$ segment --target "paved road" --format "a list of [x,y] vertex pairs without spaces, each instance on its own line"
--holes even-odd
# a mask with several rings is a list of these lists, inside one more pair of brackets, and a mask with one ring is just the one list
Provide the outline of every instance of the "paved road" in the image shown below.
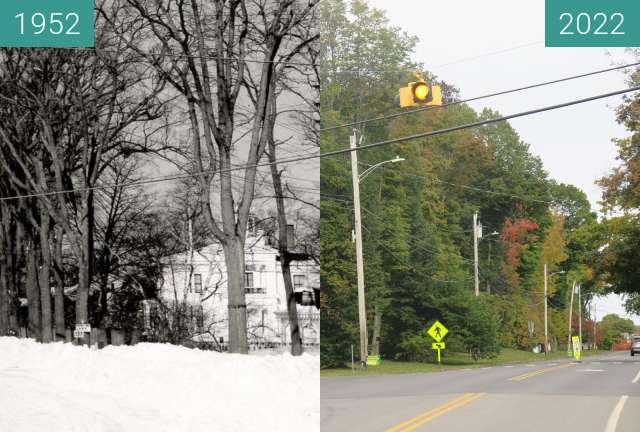
[[640,432],[640,357],[630,357],[627,351],[584,358],[582,364],[565,360],[458,370],[439,373],[361,377],[322,378],[321,383],[321,430],[334,432],[373,431],[404,432],[412,431],[467,432]]

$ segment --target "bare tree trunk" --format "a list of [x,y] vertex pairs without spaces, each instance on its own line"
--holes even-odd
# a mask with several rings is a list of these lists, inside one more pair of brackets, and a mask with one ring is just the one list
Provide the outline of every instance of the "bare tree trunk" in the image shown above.
[[55,231],[55,240],[53,257],[54,267],[54,275],[56,286],[54,298],[54,320],[55,330],[54,335],[56,340],[65,340],[65,324],[64,301],[64,278],[62,256],[63,228],[56,224]]
[[18,288],[18,277],[19,273],[18,268],[23,252],[24,232],[23,226],[14,219],[14,224],[9,224],[8,228],[8,232],[11,232],[11,228],[15,227],[15,235],[9,240],[12,246],[12,254],[7,253],[9,274],[8,276],[9,300],[10,304],[9,315],[9,327],[18,335],[18,308],[17,304]]
[[0,229],[0,247],[2,250],[0,254],[0,336],[4,336],[8,334],[9,330],[9,296],[8,287],[7,268],[5,254],[8,250],[7,243],[4,238],[3,232],[4,230]]
[[[88,302],[91,279],[91,255],[93,250],[92,237],[92,219],[91,215],[92,197],[91,191],[87,191],[84,200],[81,219],[81,250],[78,270],[79,274],[78,284],[75,308],[75,324],[85,324],[89,323]],[[89,334],[85,332],[79,341],[80,345],[89,345]]]
[[39,281],[41,309],[41,337],[43,343],[49,343],[53,341],[52,324],[52,313],[51,294],[50,279],[51,257],[49,241],[50,217],[45,206],[40,204],[40,241],[41,263],[39,270]]
[[228,290],[229,332],[229,352],[234,353],[248,354],[247,333],[247,314],[245,296],[244,276],[245,272],[244,241],[238,238],[234,238],[223,244],[228,280],[227,286]]
[[372,351],[372,355],[380,355],[380,346],[381,330],[381,326],[382,314],[381,309],[377,304],[374,309],[374,318],[372,339],[371,343]]
[[276,147],[273,132],[274,124],[277,113],[277,108],[275,94],[275,83],[272,87],[269,108],[269,113],[265,121],[267,130],[268,151],[273,184],[277,208],[277,214],[279,237],[278,247],[280,258],[280,263],[283,276],[286,297],[288,321],[289,321],[291,344],[291,354],[295,356],[301,355],[303,351],[302,343],[296,305],[290,265],[292,258],[289,248],[289,243],[287,225],[288,225],[284,200],[284,194],[281,179],[281,174],[276,163]]
[[291,354],[295,356],[301,355],[303,351],[302,342],[299,325],[295,298],[290,267],[290,260],[287,258],[283,258],[283,251],[286,257],[287,252],[280,250],[281,262],[281,267],[283,274],[287,305],[287,311],[290,328],[291,345]]
[[10,231],[5,229],[7,223],[9,223],[11,216],[8,210],[4,204],[0,204],[0,337],[9,334],[9,316],[10,300],[8,276],[8,263],[9,257],[12,253],[11,246]]
[[38,253],[33,240],[30,240],[26,250],[26,290],[28,305],[28,324],[29,334],[39,341],[42,341],[41,324],[40,293],[38,282],[37,261]]

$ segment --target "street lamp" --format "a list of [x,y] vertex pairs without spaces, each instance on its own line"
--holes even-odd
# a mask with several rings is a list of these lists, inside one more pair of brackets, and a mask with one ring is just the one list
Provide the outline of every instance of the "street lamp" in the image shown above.
[[[548,311],[547,300],[548,297],[547,292],[547,265],[545,262],[544,267],[544,325],[545,347],[545,355],[547,355],[549,349],[548,336],[548,324],[547,309]],[[557,274],[562,274],[566,271],[557,271],[559,272],[554,272],[549,275],[550,276]]]
[[368,344],[366,320],[366,311],[364,289],[364,275],[361,218],[359,183],[375,169],[383,164],[399,162],[405,159],[397,157],[391,160],[381,162],[372,166],[367,169],[360,175],[358,174],[357,143],[357,131],[354,129],[350,139],[352,170],[353,193],[355,228],[356,256],[357,272],[358,303],[359,319],[360,341],[360,369],[365,368],[368,351],[367,343]]
[[369,167],[364,171],[358,175],[358,179],[361,183],[367,175],[368,176],[372,171],[381,166],[388,163],[395,163],[400,162],[406,160],[403,158],[398,157],[400,156],[396,156],[394,159],[383,161]]

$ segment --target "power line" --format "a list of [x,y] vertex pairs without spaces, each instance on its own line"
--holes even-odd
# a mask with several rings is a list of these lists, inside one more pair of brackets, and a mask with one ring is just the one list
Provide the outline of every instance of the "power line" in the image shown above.
[[[388,249],[386,245],[382,242],[378,240],[373,240],[369,239],[381,247],[391,256],[397,261],[407,267],[412,271],[417,272],[417,270],[409,263],[405,260],[397,256],[395,253]],[[420,277],[426,277],[434,281],[444,283],[463,283],[469,281],[471,278],[455,280],[447,280],[439,279],[433,276],[427,275],[420,273]],[[367,233],[371,234],[370,230],[368,230],[363,224],[363,227]]]
[[[429,178],[416,174],[393,170],[389,167],[381,166],[380,170],[387,171],[404,176],[413,177],[435,182],[449,185],[478,192],[509,197],[519,199],[525,201],[537,202],[551,205],[556,204],[552,201],[548,201],[528,196],[518,195],[508,193],[485,189],[475,187],[446,181],[434,178]],[[362,164],[366,166],[372,166],[364,163]]]
[[499,50],[493,51],[478,55],[455,60],[445,63],[439,65],[431,66],[431,68],[440,68],[469,61],[476,60],[482,58],[513,51],[524,48],[532,46],[537,45],[544,41],[535,41]]
[[575,105],[609,97],[628,93],[640,90],[640,86],[629,88],[608,93],[526,111],[514,114],[432,131],[401,137],[357,147],[331,151],[314,155],[304,156],[278,160],[273,162],[266,162],[233,167],[222,170],[211,170],[183,175],[177,175],[134,182],[101,186],[96,186],[65,190],[44,192],[6,197],[0,197],[0,201],[4,201],[24,198],[81,192],[90,190],[119,188],[173,180],[212,174],[221,174],[241,170],[279,164],[287,164],[312,159],[340,155],[362,150],[384,146],[416,139],[429,137],[500,122],[512,119]]
[[448,133],[476,127],[500,122],[512,119],[571,106],[605,98],[624,94],[640,90],[640,86],[633,87],[598,95],[535,109],[513,114],[447,128],[440,129],[433,131],[420,133],[403,137],[391,139],[354,148],[349,148],[322,153],[321,152],[320,157],[325,157],[339,155],[367,149],[379,147],[417,139],[440,135]]
[[[467,57],[455,60],[442,64],[431,66],[426,65],[429,68],[439,68],[474,60],[512,51],[531,46],[542,43],[544,41],[536,41],[514,46],[499,50],[480,54],[475,56]],[[397,69],[347,69],[335,71],[338,74],[345,74],[364,73],[379,72],[383,73],[388,72],[395,72],[399,70]]]
[[566,77],[525,86],[513,89],[501,91],[493,93],[452,102],[444,104],[440,106],[428,106],[377,117],[339,125],[319,129],[320,132],[333,130],[346,127],[350,127],[377,121],[390,119],[402,116],[430,110],[444,108],[469,102],[493,97],[535,88],[567,81],[586,77],[640,65],[640,62],[636,62],[576,75]]
[[[207,60],[237,61],[241,61],[249,63],[266,64],[284,64],[298,66],[302,66],[319,67],[319,64],[308,62],[298,62],[275,60],[240,59],[238,58],[226,57],[211,55],[207,55],[203,56],[199,55],[188,55],[184,53],[157,53],[148,52],[144,53],[138,53],[144,56],[188,58],[194,59]],[[101,52],[115,54],[122,54],[123,51],[86,47],[59,47],[59,49],[78,51],[84,51]]]

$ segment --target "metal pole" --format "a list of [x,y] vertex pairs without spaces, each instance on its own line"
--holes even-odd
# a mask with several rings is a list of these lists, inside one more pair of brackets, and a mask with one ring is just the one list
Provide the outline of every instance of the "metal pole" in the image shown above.
[[352,343],[351,346],[351,361],[352,375],[355,371],[354,370],[354,348]]
[[594,349],[597,349],[597,308],[595,304],[593,305],[594,309],[593,321],[594,335]]
[[580,351],[582,351],[582,312],[581,291],[581,284],[578,284],[578,293],[579,313],[579,335],[580,347]]
[[475,291],[475,295],[479,297],[479,285],[478,262],[478,243],[477,220],[478,215],[476,211],[473,216],[473,230],[474,256],[474,271]]
[[572,285],[571,296],[569,312],[569,321],[568,340],[567,351],[570,356],[572,351],[571,347],[571,343],[572,323],[572,317],[573,303],[574,295],[576,287],[576,281],[574,280]]
[[[364,271],[363,262],[362,239],[361,218],[358,167],[357,151],[351,151],[353,193],[355,221],[356,252],[358,303],[360,335],[360,369],[366,368],[367,346],[367,342],[366,311],[364,289]],[[357,148],[357,137],[355,128],[350,138],[350,148],[353,149]]]
[[547,312],[547,265],[545,262],[544,267],[544,328],[545,350],[545,355],[547,354],[549,346],[548,343],[548,335]]

